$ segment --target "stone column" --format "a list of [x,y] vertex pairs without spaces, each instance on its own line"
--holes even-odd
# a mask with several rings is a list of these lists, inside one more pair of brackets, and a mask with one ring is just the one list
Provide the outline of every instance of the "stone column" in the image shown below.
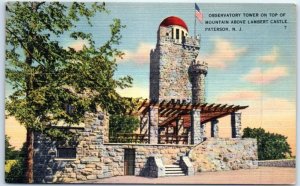
[[152,106],[150,106],[149,111],[149,142],[151,144],[158,144],[158,126],[159,122],[158,111],[158,107]]
[[179,119],[178,124],[178,135],[182,135],[184,131],[183,120],[184,119]]
[[201,143],[204,139],[205,137],[206,139],[206,123],[200,125],[200,129]]
[[218,126],[219,121],[217,119],[213,119],[211,122],[211,137],[219,138],[217,137],[219,137],[218,134],[219,131]]
[[215,119],[214,118],[211,122],[211,130],[210,134],[211,132],[211,137],[214,138],[218,138],[219,136],[219,120]]
[[191,126],[188,130],[187,134],[188,136],[188,144],[192,144],[192,134],[191,136],[192,132],[191,134],[191,128],[192,128]]
[[140,116],[140,134],[148,134],[149,124],[149,118],[147,114]]
[[190,135],[189,138],[191,138],[190,143],[193,144],[197,144],[201,142],[202,140],[203,134],[203,130],[201,126],[200,113],[200,109],[196,109],[191,111],[191,132],[188,134]]
[[100,126],[103,126],[103,143],[109,143],[109,116],[105,113],[100,112],[99,114],[98,112],[98,116],[96,122],[100,124]]
[[241,113],[231,113],[231,120],[232,134],[232,138],[241,138]]

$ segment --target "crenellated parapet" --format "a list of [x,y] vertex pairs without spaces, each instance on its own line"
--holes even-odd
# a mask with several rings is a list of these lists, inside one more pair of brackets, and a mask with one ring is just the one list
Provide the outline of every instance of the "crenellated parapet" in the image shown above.
[[201,74],[204,74],[206,77],[208,69],[208,65],[207,63],[203,61],[201,63],[200,61],[195,63],[194,63],[190,66],[189,70],[189,74],[192,76],[197,76]]
[[193,49],[198,50],[200,49],[200,41],[201,41],[199,36],[194,37],[188,36],[184,37],[186,38],[182,40],[180,37],[180,39],[176,39],[169,36],[161,36],[160,38],[159,36],[158,43],[160,45],[171,44],[180,45],[185,48],[189,49]]

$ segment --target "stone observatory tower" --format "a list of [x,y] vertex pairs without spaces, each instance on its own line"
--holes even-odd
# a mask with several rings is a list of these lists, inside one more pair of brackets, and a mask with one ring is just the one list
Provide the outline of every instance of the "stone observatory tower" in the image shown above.
[[172,16],[164,19],[160,24],[157,33],[157,41],[156,48],[150,52],[150,99],[157,101],[175,99],[187,100],[192,101],[192,84],[189,75],[189,67],[194,64],[198,55],[200,47],[200,38],[198,37],[194,38],[189,35],[188,28],[185,22],[178,17]]
[[206,99],[205,98],[205,78],[207,73],[208,67],[207,63],[203,62],[205,61],[200,61],[199,55],[190,67],[189,70],[189,74],[192,85],[192,103],[195,104],[201,103],[205,103]]

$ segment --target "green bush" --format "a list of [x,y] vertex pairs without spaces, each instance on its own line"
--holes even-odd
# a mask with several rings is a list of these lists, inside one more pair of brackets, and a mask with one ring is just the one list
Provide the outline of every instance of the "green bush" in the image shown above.
[[262,128],[250,128],[248,127],[243,130],[243,138],[255,138],[257,139],[258,147],[258,160],[262,160],[285,159],[291,157],[291,150],[290,145],[286,142],[287,137],[280,134],[273,133],[267,132]]
[[19,159],[12,162],[13,161],[6,161],[6,163],[11,163],[10,166],[10,171],[9,169],[7,173],[5,170],[5,179],[6,183],[25,183],[25,169],[24,162],[22,158]]
[[132,133],[138,129],[139,125],[139,120],[137,117],[126,115],[112,115],[110,116],[109,127],[109,134],[110,136],[114,136],[118,133]]
[[[26,170],[25,161],[27,152],[26,149],[26,145],[24,142],[23,146],[19,152],[18,150],[18,155],[15,160],[10,160],[6,159],[5,164],[5,179],[6,183],[25,183],[25,174]],[[8,156],[4,157],[6,158],[10,157]]]

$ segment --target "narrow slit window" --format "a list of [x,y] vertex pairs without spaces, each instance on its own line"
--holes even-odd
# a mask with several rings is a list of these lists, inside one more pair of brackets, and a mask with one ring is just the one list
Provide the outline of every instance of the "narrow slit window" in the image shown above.
[[176,39],[179,39],[179,29],[176,29]]

